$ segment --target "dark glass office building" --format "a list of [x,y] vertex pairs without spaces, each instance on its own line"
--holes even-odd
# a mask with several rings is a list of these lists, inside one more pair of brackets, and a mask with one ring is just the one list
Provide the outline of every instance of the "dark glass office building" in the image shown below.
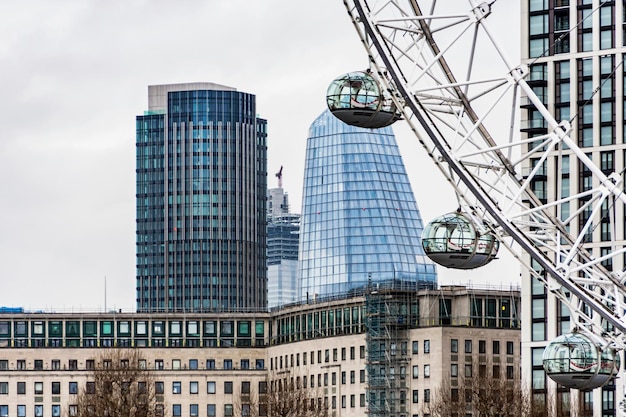
[[136,294],[138,311],[198,312],[205,311],[249,311],[265,309],[267,305],[266,240],[267,147],[266,121],[256,117],[255,96],[229,87],[210,83],[149,86],[149,110],[136,119],[137,168],[136,174],[137,234],[137,269]]
[[378,129],[367,129],[346,125],[326,110],[311,125],[307,142],[300,236],[299,262],[301,296],[309,298],[333,296],[352,291],[362,291],[370,281],[378,285],[399,284],[406,288],[430,288],[437,285],[436,267],[424,253],[420,240],[423,224],[393,132],[390,127]]

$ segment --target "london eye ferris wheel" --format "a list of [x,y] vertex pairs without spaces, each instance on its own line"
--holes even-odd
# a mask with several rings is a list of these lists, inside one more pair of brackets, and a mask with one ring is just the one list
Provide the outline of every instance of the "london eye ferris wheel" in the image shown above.
[[[401,119],[408,124],[421,146],[453,187],[459,203],[456,211],[440,217],[426,227],[422,238],[425,251],[434,261],[447,267],[467,269],[483,266],[492,260],[500,247],[521,248],[525,255],[517,256],[524,268],[571,310],[573,326],[571,332],[554,340],[544,352],[544,368],[549,376],[560,384],[575,389],[593,389],[614,378],[619,369],[618,350],[626,348],[626,281],[623,238],[617,238],[616,219],[624,218],[626,199],[622,172],[608,172],[600,167],[571,139],[572,121],[556,119],[531,87],[533,76],[528,66],[510,60],[488,26],[493,4],[470,0],[461,12],[452,12],[449,2],[406,0],[343,0],[346,8],[369,60],[369,68],[342,75],[332,82],[327,93],[328,106],[335,115],[346,123],[372,128],[386,126]],[[587,174],[589,186],[573,196],[556,190],[554,199],[537,194],[536,182],[546,177],[545,162],[552,159],[558,166],[564,157],[574,160]],[[612,232],[611,248],[600,253],[589,241],[590,234],[601,222]],[[539,134],[530,134],[520,117],[520,107],[532,108],[537,116],[531,121],[545,127]]]

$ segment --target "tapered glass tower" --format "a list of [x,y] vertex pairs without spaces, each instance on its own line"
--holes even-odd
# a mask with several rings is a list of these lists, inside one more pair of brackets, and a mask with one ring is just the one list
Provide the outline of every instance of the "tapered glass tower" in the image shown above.
[[149,110],[136,118],[137,172],[137,311],[216,311],[266,309],[266,121],[256,117],[255,96],[232,88],[210,83],[149,86]]
[[420,241],[423,226],[421,217],[391,128],[369,129],[350,126],[338,120],[329,111],[325,111],[311,125],[307,143],[300,238],[300,297],[321,297],[363,290],[368,283],[400,283],[409,287],[432,287],[436,285],[436,268],[424,253]]

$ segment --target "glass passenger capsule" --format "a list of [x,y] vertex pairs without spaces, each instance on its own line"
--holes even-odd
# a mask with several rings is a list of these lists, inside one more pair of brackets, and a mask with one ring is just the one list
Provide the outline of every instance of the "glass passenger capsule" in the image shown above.
[[583,390],[591,390],[602,386],[615,377],[620,367],[620,360],[617,351],[611,348],[602,349],[585,335],[578,333],[563,334],[551,342],[546,348],[543,355],[543,366],[546,373],[552,380],[568,388]]
[[422,235],[422,245],[427,256],[436,263],[448,268],[459,269],[474,269],[485,265],[496,257],[499,247],[499,242],[492,233],[480,234],[475,225],[470,218],[459,212],[453,212],[439,217],[430,222],[424,229]]
[[387,126],[400,119],[395,103],[382,90],[377,80],[371,75],[366,72],[352,72],[340,76],[329,85],[326,96],[328,107],[332,114],[346,124],[366,128],[379,128]]

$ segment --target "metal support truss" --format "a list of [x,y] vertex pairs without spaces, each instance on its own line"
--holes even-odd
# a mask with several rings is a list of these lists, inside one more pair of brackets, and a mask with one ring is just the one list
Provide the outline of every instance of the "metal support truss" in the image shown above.
[[[601,345],[626,348],[625,275],[623,271],[612,272],[603,266],[615,259],[614,265],[623,265],[624,245],[613,238],[611,252],[600,257],[592,255],[585,239],[601,220],[606,222],[607,211],[616,211],[623,216],[626,200],[621,176],[614,172],[607,175],[570,139],[571,123],[556,121],[527,83],[529,69],[522,65],[511,65],[487,25],[493,5],[471,1],[463,13],[438,12],[443,8],[458,7],[458,2],[402,0],[343,0],[346,8],[369,56],[371,70],[403,111],[403,117],[431,158],[456,191],[464,211],[480,220],[484,228],[489,229],[509,248],[521,247],[535,262],[531,264],[517,254],[518,259],[553,293],[568,306],[577,326]],[[582,164],[592,177],[592,186],[582,193],[548,201],[539,199],[532,191],[533,181],[546,174],[540,171],[542,161],[563,153]],[[520,134],[520,97],[541,114],[544,133],[530,138]],[[585,203],[565,218],[563,204],[581,201]],[[507,125],[500,133],[487,128]],[[530,159],[539,160],[533,169]],[[584,211],[586,221],[579,222]]]

